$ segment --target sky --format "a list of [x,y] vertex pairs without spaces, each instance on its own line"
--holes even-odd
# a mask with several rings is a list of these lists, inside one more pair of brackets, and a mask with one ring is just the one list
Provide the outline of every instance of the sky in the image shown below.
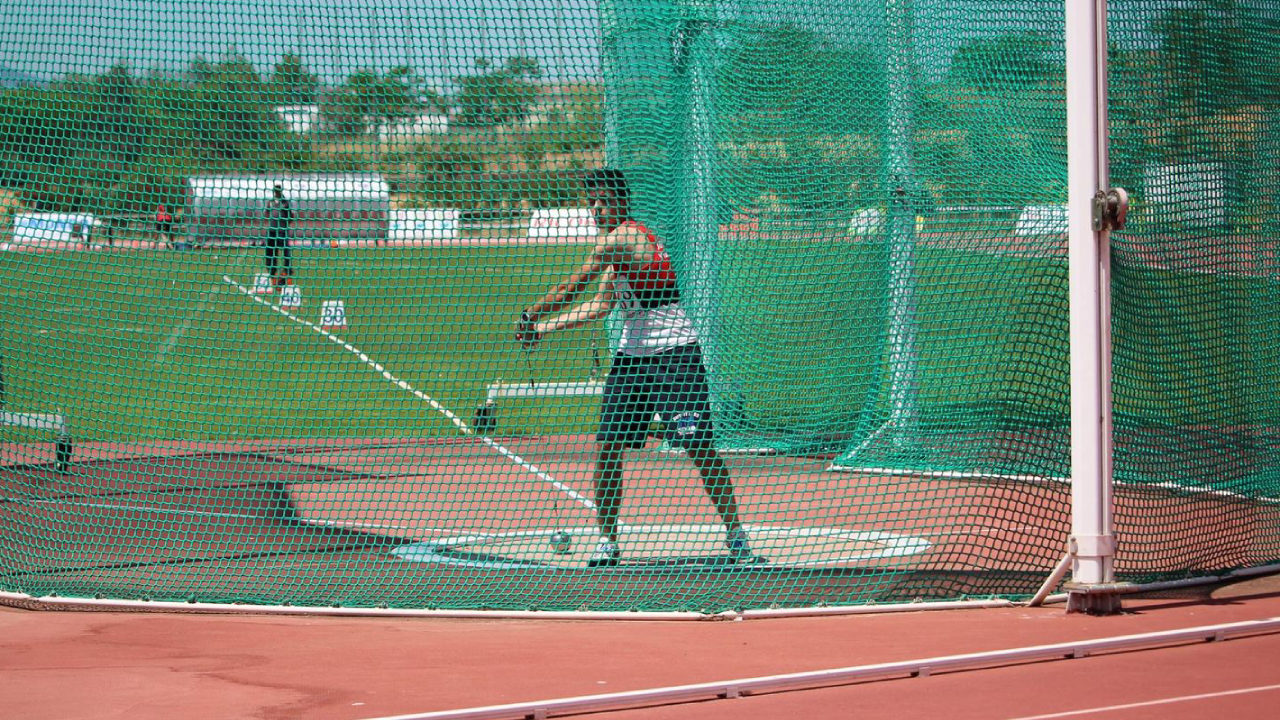
[[187,67],[197,54],[213,60],[233,48],[267,72],[285,52],[298,52],[310,70],[329,83],[362,69],[384,70],[407,63],[434,84],[472,70],[478,54],[501,60],[521,53],[538,59],[553,80],[599,78],[599,21],[594,0],[2,0],[4,41],[0,46],[0,66],[46,81],[71,73],[98,74],[122,59],[137,71],[177,72]]
[[[499,62],[515,54],[538,58],[550,82],[600,79],[601,0],[0,0],[0,25],[6,41],[0,45],[0,71],[51,81],[68,74],[99,74],[123,59],[137,72],[179,73],[198,55],[214,60],[234,48],[267,74],[284,53],[296,52],[325,83],[336,83],[359,69],[385,70],[408,63],[437,90],[449,91],[451,77],[475,71],[475,57],[483,55]],[[886,7],[913,7],[926,31],[918,35],[916,51],[927,76],[943,74],[953,53],[964,42],[987,35],[1015,32],[1061,33],[1064,0],[655,0],[608,0],[641,25],[656,16],[700,2],[714,2],[721,12],[755,22],[790,23],[828,30],[847,43],[882,37]],[[1192,0],[1112,0],[1113,13],[1125,14],[1132,39],[1142,42],[1141,28],[1162,8],[1186,4]],[[1246,4],[1276,7],[1280,0],[1242,0]]]

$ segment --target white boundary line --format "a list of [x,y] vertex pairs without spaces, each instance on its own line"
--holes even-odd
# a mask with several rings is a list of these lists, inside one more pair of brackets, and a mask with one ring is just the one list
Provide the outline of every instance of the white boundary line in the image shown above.
[[[826,559],[791,562],[772,560],[765,565],[735,566],[739,569],[770,570],[832,567],[867,560],[903,557],[926,552],[932,544],[922,538],[880,531],[859,531],[828,527],[797,527],[770,525],[745,525],[753,539],[785,537],[830,539],[877,544],[877,549],[830,557]],[[532,561],[478,561],[451,557],[446,554],[458,548],[480,547],[511,540],[546,539],[557,533],[566,533],[572,537],[597,538],[600,532],[594,527],[568,527],[555,530],[546,529],[460,535],[407,544],[391,549],[391,554],[410,562],[432,563],[462,567],[492,568],[564,567]],[[638,524],[620,526],[620,534],[648,537],[671,533],[687,536],[692,534],[717,535],[723,530],[719,524]],[[624,571],[643,573],[652,572],[656,566],[643,565],[620,568]]]
[[947,471],[878,467],[845,466],[832,464],[828,469],[833,472],[840,472],[852,474],[892,475],[928,478],[1010,480],[1037,483],[1046,483],[1069,484],[1071,478],[1055,476],[1019,475],[980,471]]
[[[427,562],[446,565],[488,568],[528,568],[532,563],[463,561],[442,554],[458,547],[481,546],[512,539],[549,537],[555,530],[526,530],[483,533],[446,528],[421,528],[405,525],[305,518],[297,518],[302,522],[315,526],[348,528],[361,530],[407,532],[420,536],[425,533],[441,536],[433,540],[421,540],[393,548],[390,553],[411,562]],[[796,562],[771,562],[766,566],[770,569],[820,568],[866,560],[916,555],[929,549],[933,544],[922,538],[880,531],[859,531],[828,527],[803,527],[747,525],[753,536],[805,538],[809,537],[834,538],[857,542],[880,543],[881,549],[825,559]],[[98,502],[87,499],[27,498],[16,496],[0,496],[0,501],[31,505],[61,506],[192,517],[246,520],[261,519],[265,514],[194,510],[141,504]],[[720,525],[622,525],[618,528],[625,536],[670,532],[686,534],[720,532]],[[568,527],[558,531],[581,537],[598,536],[598,529],[591,527]]]
[[151,366],[158,366],[165,363],[168,355],[177,343],[181,339],[189,332],[200,317],[206,312],[213,301],[214,297],[220,290],[219,286],[214,285],[202,293],[201,299],[194,311],[190,313],[181,324],[173,328],[159,349],[153,356],[150,362]]
[[1013,607],[1015,603],[1005,600],[978,600],[902,603],[854,606],[748,610],[711,613],[699,611],[587,611],[410,609],[365,607],[264,605],[61,597],[57,596],[33,596],[21,593],[0,591],[0,606],[37,607],[43,610],[139,611],[191,613],[363,617],[462,618],[556,620],[627,620],[732,621],[800,617],[810,617]]
[[551,699],[538,701],[371,718],[366,720],[519,720],[603,712],[626,708],[651,707],[686,702],[737,698],[745,695],[841,685],[864,680],[896,676],[925,677],[936,672],[988,667],[1036,661],[1083,658],[1098,652],[1162,646],[1191,641],[1220,641],[1236,635],[1280,632],[1280,617],[1260,620],[1004,650],[778,675],[726,680],[689,685],[661,687],[635,691]]
[[[217,518],[243,520],[273,517],[268,513],[238,513],[218,511],[206,511],[138,504],[103,502],[96,502],[83,497],[79,499],[33,498],[9,495],[0,495],[0,502],[23,504],[32,506],[43,505],[112,510],[132,512],[205,518]],[[361,530],[380,530],[422,533],[445,533],[456,536],[462,534],[459,530],[443,528],[421,528],[403,525],[301,518],[297,518],[300,522],[329,527],[343,527]],[[185,496],[174,496],[180,498]]]
[[1280,689],[1280,684],[1260,686],[1208,693],[1171,697],[1157,700],[1098,707],[1032,716],[1024,716],[1010,720],[1049,720],[1080,715],[1131,709],[1213,698],[1268,691]]
[[[994,480],[1003,480],[1041,484],[1071,485],[1070,477],[1004,474],[984,471],[945,471],[902,468],[847,466],[832,464],[827,468],[831,471],[851,474],[904,476],[922,478]],[[1252,502],[1275,503],[1280,502],[1280,498],[1267,496],[1250,497],[1233,491],[1214,488],[1206,485],[1190,485],[1169,481],[1154,483],[1116,480],[1115,487],[1140,490],[1150,488],[1168,490],[1189,494],[1214,496],[1242,502]]]
[[433,409],[442,414],[465,435],[478,437],[483,443],[540,479],[548,483],[587,509],[595,509],[596,505],[592,500],[574,490],[504,446],[484,435],[477,435],[471,427],[454,413],[433,398],[418,390],[407,382],[398,378],[362,351],[322,327],[296,316],[284,309],[259,298],[241,284],[224,275],[224,282],[234,287],[251,300],[302,326],[310,329],[343,348],[355,356],[368,367],[382,375],[389,382],[425,402]]

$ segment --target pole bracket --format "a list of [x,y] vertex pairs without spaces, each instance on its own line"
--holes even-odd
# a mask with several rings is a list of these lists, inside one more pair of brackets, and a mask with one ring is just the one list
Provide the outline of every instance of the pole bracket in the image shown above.
[[1077,535],[1069,537],[1068,544],[1068,552],[1074,557],[1114,557],[1117,547],[1115,535],[1105,535],[1091,536]]
[[1119,230],[1123,228],[1126,222],[1129,205],[1129,195],[1123,187],[1114,187],[1106,190],[1098,190],[1092,198],[1092,227],[1095,232],[1100,232],[1104,230]]
[[[1118,613],[1121,609],[1120,596],[1131,584],[1114,582],[1090,583],[1073,581],[1063,584],[1068,596],[1067,613],[1080,612],[1102,615]],[[1117,547],[1116,537],[1110,533],[1105,535],[1072,535],[1068,541],[1069,557],[1075,560],[1083,558],[1098,559],[1114,559]]]

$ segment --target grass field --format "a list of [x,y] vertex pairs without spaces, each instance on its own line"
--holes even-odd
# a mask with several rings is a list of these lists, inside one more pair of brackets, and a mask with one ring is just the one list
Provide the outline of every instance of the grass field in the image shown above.
[[[224,274],[247,285],[262,268],[261,249],[225,249],[193,252],[7,254],[3,259],[3,344],[9,407],[64,410],[81,439],[318,437],[457,434],[442,416],[364,365],[355,356],[316,333],[256,303],[223,281]],[[529,371],[510,337],[511,323],[520,308],[572,267],[582,248],[546,245],[533,247],[437,249],[302,249],[295,252],[297,275],[304,297],[297,316],[317,323],[322,299],[343,299],[349,321],[342,337],[405,381],[467,418],[492,381],[527,381]],[[590,342],[564,338],[536,353],[533,371],[537,380],[585,379],[590,369]],[[582,413],[561,406],[555,416],[564,423],[586,423]]]
[[[742,394],[744,418],[724,418],[722,438],[745,443],[764,436],[782,456],[730,458],[734,482],[751,522],[775,528],[774,566],[761,575],[692,571],[690,583],[654,602],[646,580],[602,580],[581,571],[582,553],[516,575],[449,562],[547,551],[540,532],[565,522],[581,529],[580,548],[593,547],[591,442],[597,397],[503,403],[499,437],[486,443],[404,442],[458,436],[459,430],[407,385],[468,420],[492,382],[528,382],[531,370],[511,338],[516,313],[577,265],[586,248],[561,244],[414,248],[298,248],[295,255],[303,321],[317,323],[323,300],[343,299],[349,327],[333,331],[350,348],[254,299],[223,278],[249,286],[262,267],[262,249],[0,253],[0,323],[7,410],[65,413],[80,449],[68,473],[47,462],[48,449],[18,445],[39,433],[0,427],[7,496],[1,554],[24,592],[284,603],[474,607],[631,608],[642,595],[647,606],[675,609],[1028,593],[1061,553],[1069,486],[1038,479],[1063,476],[1068,450],[1066,277],[1062,258],[1018,256],[926,245],[917,249],[914,296],[919,426],[906,438],[886,431],[890,360],[885,247],[871,242],[751,240],[723,248],[721,322],[712,338],[715,382]],[[1117,474],[1136,500],[1119,515],[1151,548],[1153,572],[1249,565],[1274,557],[1269,514],[1241,498],[1275,497],[1277,456],[1266,427],[1280,384],[1279,349],[1255,342],[1275,317],[1272,279],[1128,267],[1116,268],[1128,302],[1117,316]],[[628,521],[661,535],[694,526],[718,553],[721,527],[690,463],[656,449],[628,458]],[[880,530],[934,543],[920,554],[829,567],[785,564],[834,557],[827,530]],[[592,370],[591,339],[606,344],[599,326],[552,338],[531,359],[533,380],[585,381]],[[420,540],[441,557],[440,537],[512,537],[510,545],[461,543],[456,557],[407,564],[390,550]],[[867,457],[897,470],[853,475],[832,472],[828,455],[879,437]],[[1160,565],[1174,535],[1191,556],[1208,537],[1208,554]],[[778,544],[799,537],[817,539],[793,552]],[[1160,483],[1148,498],[1129,481]],[[1167,522],[1146,523],[1154,507]],[[928,470],[967,473],[928,478]],[[547,580],[548,567],[570,580]]]
[[[263,267],[260,249],[0,254],[0,337],[8,406],[19,411],[63,410],[79,440],[220,439],[312,437],[451,436],[458,431],[440,414],[322,335],[254,302],[223,280],[224,275],[248,286]],[[492,382],[585,381],[592,370],[592,337],[606,366],[609,356],[603,328],[585,328],[549,340],[527,363],[509,336],[516,313],[577,265],[586,250],[582,245],[523,245],[420,248],[301,248],[295,251],[302,319],[318,322],[322,300],[343,299],[349,326],[336,334],[406,382],[467,420]],[[718,386],[742,401],[745,418],[736,430],[786,436],[853,437],[865,419],[885,415],[889,363],[884,246],[873,243],[741,241],[725,250],[720,331],[711,341]],[[995,414],[1066,416],[1067,336],[1065,266],[1059,259],[1029,259],[922,246],[916,259],[917,391],[921,407],[950,423],[955,408],[979,408],[973,422],[980,426],[1001,421]],[[1265,392],[1280,392],[1280,362],[1273,347],[1247,348],[1249,333],[1280,319],[1265,301],[1271,280],[1129,268],[1116,276],[1145,307],[1118,311],[1116,316],[1117,412],[1176,422],[1255,422]],[[503,433],[580,433],[595,427],[596,398],[512,402],[501,408]],[[1208,297],[1222,313],[1188,309]],[[1151,349],[1164,342],[1171,348],[1151,362]],[[1139,295],[1157,289],[1169,300]]]

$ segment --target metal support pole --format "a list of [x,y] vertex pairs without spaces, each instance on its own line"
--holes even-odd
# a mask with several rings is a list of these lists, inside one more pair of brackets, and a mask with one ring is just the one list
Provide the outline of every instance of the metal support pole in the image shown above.
[[[602,43],[601,52],[601,69],[603,80],[603,115],[605,139],[605,165],[625,171],[621,137],[621,107],[620,86],[622,82],[620,74],[626,63],[621,56],[624,28],[619,16],[618,0],[602,0],[599,4]],[[604,320],[603,324],[611,352],[616,351],[621,341],[623,322],[619,310],[615,309]],[[558,12],[562,12],[562,7],[558,6]]]
[[1119,595],[1106,590],[1114,578],[1115,537],[1113,529],[1111,483],[1111,382],[1109,242],[1109,225],[1095,222],[1095,196],[1108,188],[1106,92],[1106,0],[1065,0],[1068,158],[1070,353],[1072,503],[1072,535],[1069,542],[1073,576],[1068,586],[1068,611],[1108,613],[1120,610]]
[[622,43],[621,35],[623,30],[615,0],[606,0],[599,4],[602,40],[601,67],[604,83],[604,105],[603,109],[605,136],[605,163],[612,167],[621,168],[622,161],[620,131],[620,99],[618,94],[619,74],[623,60],[619,56]]
[[889,251],[889,331],[891,376],[889,393],[892,433],[895,443],[916,437],[917,407],[916,297],[915,292],[916,217],[921,213],[921,190],[916,177],[913,151],[914,105],[913,0],[887,0],[885,8],[889,43],[888,98],[887,189],[888,193],[886,226]]
[[715,378],[720,354],[720,324],[723,320],[720,308],[721,274],[721,254],[718,217],[719,127],[717,112],[721,24],[726,17],[731,17],[736,3],[710,0],[683,0],[684,19],[673,43],[673,53],[677,72],[682,74],[686,103],[686,134],[683,154],[687,179],[685,220],[687,273],[683,279],[682,292],[698,333],[708,371]]

